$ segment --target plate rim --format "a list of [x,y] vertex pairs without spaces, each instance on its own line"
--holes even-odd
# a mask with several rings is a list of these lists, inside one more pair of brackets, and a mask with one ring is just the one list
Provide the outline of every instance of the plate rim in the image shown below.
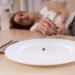
[[[16,60],[14,60],[7,56],[7,49],[12,46],[16,44],[14,44],[7,47],[5,51],[5,55],[7,58],[18,63],[21,63],[21,64],[33,65],[33,66],[49,66],[49,65],[62,65],[63,64],[71,63],[71,62],[75,61],[75,60],[72,60],[68,62],[64,62],[64,63],[58,63],[58,64],[56,63],[56,64],[45,64],[45,65],[44,64],[29,64],[29,63],[28,64],[27,63],[20,62],[18,60],[16,61]],[[57,39],[57,38],[41,38],[41,39],[52,39],[52,40],[66,40],[66,41],[70,41],[75,43],[74,41],[71,41],[71,40],[66,40],[66,39]],[[23,41],[18,42],[18,43],[24,42],[24,41],[37,40],[37,39],[29,39],[29,40],[23,40]],[[39,39],[38,39],[39,40]],[[17,43],[16,43],[17,44]]]

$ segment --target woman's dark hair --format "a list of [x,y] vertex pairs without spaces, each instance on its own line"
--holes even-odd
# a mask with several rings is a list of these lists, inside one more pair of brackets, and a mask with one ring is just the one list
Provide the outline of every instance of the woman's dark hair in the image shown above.
[[30,28],[33,24],[28,25],[30,26],[25,27],[19,24],[14,21],[14,17],[17,16],[15,15],[21,12],[26,12],[24,11],[20,11],[14,14],[13,15],[10,20],[10,29],[24,29],[29,30]]

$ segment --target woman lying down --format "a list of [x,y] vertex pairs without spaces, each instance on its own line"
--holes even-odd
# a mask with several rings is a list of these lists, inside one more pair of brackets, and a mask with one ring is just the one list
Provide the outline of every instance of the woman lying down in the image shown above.
[[65,23],[69,15],[69,14],[66,9],[57,9],[59,10],[53,9],[49,10],[45,7],[40,11],[41,12],[36,14],[34,13],[30,13],[26,11],[22,11],[15,13],[12,17],[10,21],[10,29],[16,28],[17,29],[26,29],[27,30],[40,32],[45,35],[50,35],[61,34],[68,35],[69,34],[68,27],[65,26]]

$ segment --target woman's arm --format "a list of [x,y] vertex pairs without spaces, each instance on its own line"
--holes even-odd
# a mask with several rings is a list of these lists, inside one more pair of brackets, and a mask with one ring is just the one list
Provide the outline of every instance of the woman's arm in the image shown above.
[[58,27],[53,23],[54,22],[47,18],[43,19],[42,19],[33,26],[30,30],[31,31],[35,31],[40,32],[45,35],[53,35],[57,33],[58,31],[57,32]]
[[69,15],[69,11],[67,9],[63,8],[60,8],[56,9],[51,9],[61,15],[61,20],[60,25],[60,29],[59,33],[62,34],[66,34],[64,35],[69,34],[69,32],[66,28],[65,23]]

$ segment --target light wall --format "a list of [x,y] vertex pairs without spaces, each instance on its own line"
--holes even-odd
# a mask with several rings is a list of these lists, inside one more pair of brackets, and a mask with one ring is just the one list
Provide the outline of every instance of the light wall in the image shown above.
[[21,11],[25,10],[29,11],[33,12],[31,11],[35,12],[39,10],[40,10],[42,4],[44,4],[44,2],[50,1],[48,2],[53,1],[67,1],[67,5],[66,6],[70,11],[74,11],[75,9],[75,0],[16,0],[16,6],[17,10],[23,10]]
[[42,0],[16,0],[16,10],[19,11],[19,10],[22,11],[26,10],[32,12],[36,12],[40,9],[40,5]]
[[71,12],[75,11],[75,0],[67,0],[67,7]]

